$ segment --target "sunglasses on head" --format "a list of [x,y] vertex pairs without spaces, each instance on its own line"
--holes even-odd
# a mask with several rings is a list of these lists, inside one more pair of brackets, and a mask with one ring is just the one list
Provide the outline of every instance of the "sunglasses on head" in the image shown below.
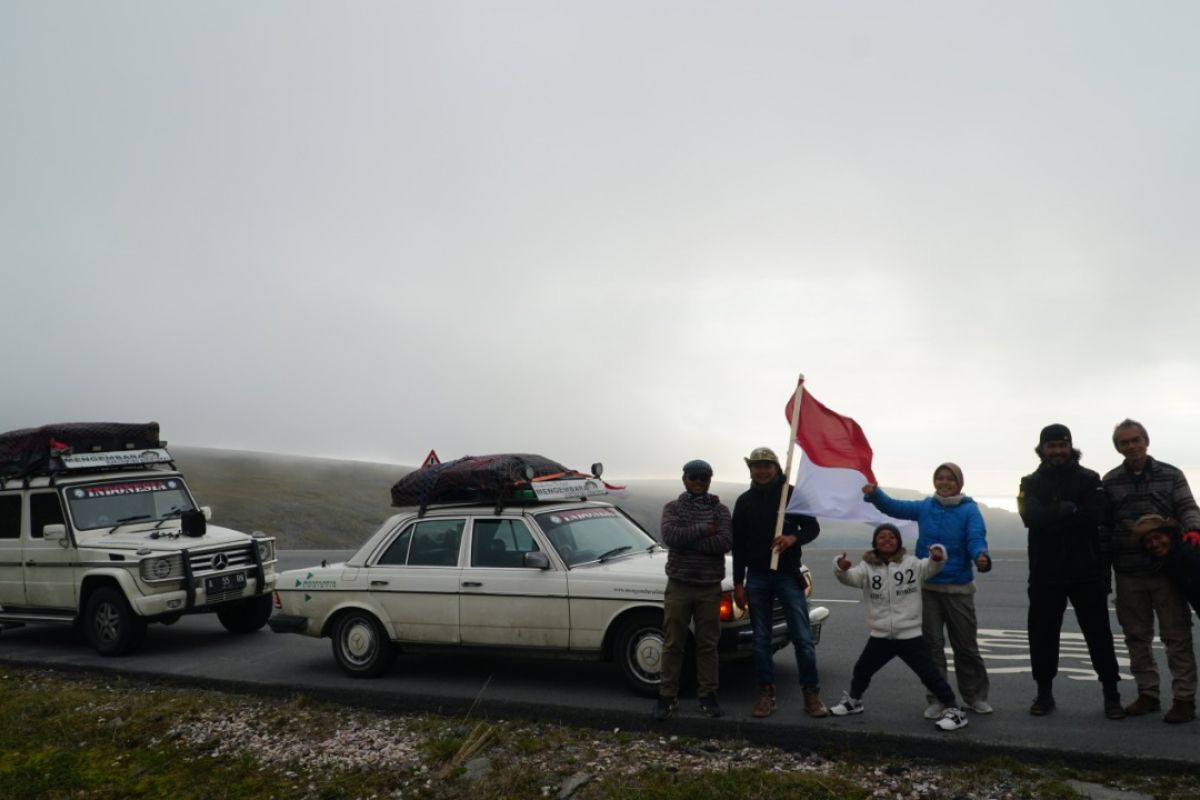
[[685,476],[687,480],[695,482],[702,482],[711,480],[711,475],[700,473],[690,473]]

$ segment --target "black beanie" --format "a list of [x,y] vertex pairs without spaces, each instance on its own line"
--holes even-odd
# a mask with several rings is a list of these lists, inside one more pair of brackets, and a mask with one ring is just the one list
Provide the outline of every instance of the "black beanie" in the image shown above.
[[1070,429],[1062,424],[1056,423],[1047,426],[1041,430],[1039,441],[1039,446],[1051,441],[1065,441],[1071,444],[1072,440]]

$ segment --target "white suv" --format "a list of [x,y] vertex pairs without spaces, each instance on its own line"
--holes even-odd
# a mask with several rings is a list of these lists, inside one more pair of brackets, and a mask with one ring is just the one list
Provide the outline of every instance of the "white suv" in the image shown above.
[[[80,624],[89,643],[103,656],[129,654],[143,642],[148,622],[174,623],[183,614],[213,612],[230,632],[241,633],[261,629],[270,615],[275,576],[274,540],[209,525],[210,509],[197,506],[181,474],[175,470],[156,425],[74,424],[0,433],[0,628],[18,627],[26,623]],[[98,451],[100,446],[117,447],[123,438],[130,447]]]

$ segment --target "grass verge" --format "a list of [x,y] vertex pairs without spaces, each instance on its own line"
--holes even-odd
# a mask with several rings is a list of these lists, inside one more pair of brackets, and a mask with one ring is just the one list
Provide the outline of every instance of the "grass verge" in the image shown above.
[[789,752],[747,743],[616,731],[600,732],[547,723],[382,714],[312,701],[300,695],[283,701],[174,687],[122,678],[0,667],[0,797],[10,800],[158,800],[217,800],[373,798],[512,798],[569,797],[581,800],[698,800],[751,797],[858,798],[1078,798],[1066,781],[1074,779],[1139,791],[1162,800],[1194,797],[1194,784],[1183,776],[1082,773],[1065,766],[1034,767],[1000,759],[958,766]]

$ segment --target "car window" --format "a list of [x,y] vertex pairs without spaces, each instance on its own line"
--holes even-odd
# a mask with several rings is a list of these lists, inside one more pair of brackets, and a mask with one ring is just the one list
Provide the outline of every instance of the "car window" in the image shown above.
[[21,495],[6,495],[0,497],[0,539],[16,539],[20,537],[21,521]]
[[414,523],[411,534],[412,538],[407,564],[411,566],[454,566],[458,564],[461,539],[465,521],[461,519],[453,520],[421,520]]
[[381,565],[406,565],[414,526],[409,525],[401,535],[396,538],[379,559],[377,563]]
[[31,538],[43,538],[43,526],[53,524],[64,524],[65,520],[57,492],[30,494],[30,517],[31,523],[30,532]]
[[614,508],[608,507],[586,507],[577,509],[561,510],[537,514],[536,521],[566,564],[571,567],[596,561],[604,556],[617,553],[643,551],[655,543],[652,538]]
[[526,553],[540,550],[524,522],[518,519],[474,519],[472,530],[471,567],[491,567],[514,568],[524,566],[524,557]]

